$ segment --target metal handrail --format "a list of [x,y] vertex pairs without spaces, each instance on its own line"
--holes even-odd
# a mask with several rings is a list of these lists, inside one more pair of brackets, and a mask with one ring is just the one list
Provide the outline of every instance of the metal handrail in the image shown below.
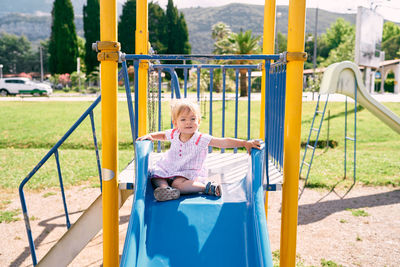
[[33,176],[47,161],[54,153],[56,160],[58,173],[62,195],[66,220],[67,228],[70,228],[70,223],[68,213],[63,186],[61,171],[59,162],[58,149],[71,134],[83,121],[89,114],[90,116],[94,142],[96,151],[96,155],[100,181],[101,181],[101,169],[98,151],[97,141],[95,129],[94,125],[93,110],[101,100],[101,94],[81,116],[64,135],[50,150],[23,180],[19,186],[19,194],[24,218],[25,226],[27,231],[28,239],[32,257],[33,265],[37,265],[37,260],[33,238],[28,214],[27,209],[25,197],[23,189],[25,185]]

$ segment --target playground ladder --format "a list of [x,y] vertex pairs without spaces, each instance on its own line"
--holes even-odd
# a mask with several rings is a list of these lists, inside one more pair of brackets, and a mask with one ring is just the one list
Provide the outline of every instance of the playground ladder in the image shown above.
[[354,152],[353,157],[353,182],[349,189],[346,193],[345,195],[350,191],[355,184],[356,180],[356,147],[357,125],[357,84],[355,84],[355,88],[354,107],[354,136],[353,138],[348,135],[347,117],[348,115],[348,104],[347,97],[346,95],[345,108],[345,127],[344,148],[344,180],[347,176],[347,141],[353,141],[353,148]]
[[[304,184],[299,196],[299,198],[300,198],[306,186],[310,171],[316,147],[317,147],[318,141],[319,136],[324,118],[328,101],[329,95],[328,93],[322,112],[320,109],[320,95],[321,97],[320,93],[318,96],[317,103],[312,122],[304,153],[300,168],[299,177],[301,177],[302,170],[304,165],[306,165],[308,169],[307,168],[307,173],[306,175]],[[310,149],[312,150],[311,158],[309,162],[306,162],[306,156],[309,148]],[[315,120],[318,115],[321,115],[319,125],[318,129],[314,127],[316,120]],[[311,135],[312,137],[313,133],[316,133],[314,145],[310,145]]]

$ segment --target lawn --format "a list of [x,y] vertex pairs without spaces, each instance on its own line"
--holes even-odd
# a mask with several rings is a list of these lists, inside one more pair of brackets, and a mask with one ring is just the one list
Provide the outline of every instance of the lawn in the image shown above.
[[[0,171],[0,188],[16,188],[21,181],[79,117],[91,103],[87,102],[0,102]],[[357,114],[357,180],[363,184],[370,185],[400,185],[400,139],[397,133],[373,116],[368,110],[360,108]],[[329,139],[337,143],[336,147],[327,149],[323,148],[317,149],[310,174],[309,181],[309,186],[330,188],[339,182],[341,186],[349,186],[352,179],[352,172],[353,146],[352,142],[348,142],[348,163],[347,178],[343,183],[344,135],[344,103],[332,102],[327,106],[330,111],[329,128]],[[93,186],[99,185],[90,121],[86,119],[82,125],[73,133],[60,150],[60,157],[63,175],[66,186],[77,184],[83,181],[90,181]],[[119,168],[121,171],[133,157],[133,148],[126,103],[119,102],[118,112]],[[53,157],[39,171],[27,186],[32,189],[39,189],[53,187],[58,185],[58,179],[55,161]],[[315,102],[304,102],[303,106],[301,139],[303,144],[307,139],[315,107]],[[239,101],[239,125],[238,138],[247,138],[247,105],[246,101]],[[216,101],[213,105],[213,136],[221,136],[222,129],[221,125],[222,101]],[[234,101],[229,101],[226,107],[226,125],[225,136],[234,136]],[[252,102],[251,121],[251,138],[258,138],[259,110],[259,102]],[[201,131],[209,132],[209,103],[201,106],[204,117],[201,124]],[[163,102],[162,112],[163,116],[162,124],[165,129],[170,126],[169,103]],[[101,142],[101,108],[99,104],[94,113],[96,124],[97,137]],[[353,136],[353,123],[354,109],[349,108],[348,127],[350,136]],[[400,105],[396,103],[384,103],[388,108],[400,116]],[[320,134],[320,140],[327,140],[327,114]]]

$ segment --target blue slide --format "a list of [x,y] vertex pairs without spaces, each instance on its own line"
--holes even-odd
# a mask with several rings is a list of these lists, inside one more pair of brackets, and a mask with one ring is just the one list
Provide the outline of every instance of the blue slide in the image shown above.
[[[264,208],[264,199],[262,179],[265,151],[263,146],[261,150],[253,150],[251,154],[251,165],[248,173],[241,181],[227,189],[223,186],[223,197],[219,198],[203,195],[193,195],[183,196],[176,200],[161,202],[154,201],[153,189],[147,177],[149,157],[153,147],[151,141],[137,141],[136,146],[136,181],[134,201],[128,227],[120,266],[141,267],[160,267],[164,266],[175,267],[186,267],[223,266],[236,267],[273,266]],[[234,192],[226,192],[234,188]]]

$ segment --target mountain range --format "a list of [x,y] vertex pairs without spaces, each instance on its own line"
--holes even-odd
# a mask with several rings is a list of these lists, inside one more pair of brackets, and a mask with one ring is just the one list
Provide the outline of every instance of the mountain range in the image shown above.
[[[213,41],[211,38],[211,26],[218,22],[223,22],[228,25],[233,32],[252,30],[253,34],[262,35],[263,25],[263,13],[264,7],[260,5],[241,4],[236,3],[218,7],[200,7],[179,9],[184,13],[189,33],[189,40],[191,44],[193,54],[207,53],[211,53],[213,48]],[[17,35],[25,35],[28,39],[34,43],[50,37],[51,19],[50,11],[51,12],[53,0],[0,0],[1,11],[0,12],[0,31]],[[318,34],[324,33],[338,18],[342,18],[355,25],[356,14],[343,14],[331,12],[323,10],[319,10],[318,17]],[[285,34],[287,33],[288,13],[288,6],[277,6],[276,17],[276,30]],[[75,23],[78,35],[83,36],[82,8],[87,0],[72,0],[75,12]],[[306,32],[314,34],[315,16],[316,9],[310,7],[306,12]],[[118,13],[120,14],[122,10],[122,5],[124,1],[120,0],[118,3]]]

